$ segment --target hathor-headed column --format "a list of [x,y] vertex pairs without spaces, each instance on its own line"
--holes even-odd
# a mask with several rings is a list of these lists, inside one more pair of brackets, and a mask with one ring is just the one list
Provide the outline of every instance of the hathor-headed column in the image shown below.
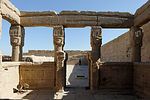
[[1,40],[2,30],[2,15],[0,13],[0,38]]
[[131,27],[130,31],[131,35],[130,33],[131,37],[131,41],[129,42],[131,42],[132,52],[132,62],[141,62],[141,51],[142,43],[143,33],[141,28],[133,26],[134,27]]
[[65,75],[64,77],[65,73],[64,66],[66,55],[63,48],[64,48],[65,41],[64,43],[65,35],[63,26],[55,26],[53,32],[54,44],[55,54],[56,70],[56,81],[55,86],[56,84],[56,90],[59,91],[63,91],[64,89],[65,81],[64,79]]
[[99,87],[99,66],[101,55],[101,51],[102,37],[101,32],[102,34],[101,29],[103,29],[99,26],[93,26],[91,29],[91,44],[92,50],[90,56],[91,56],[90,60],[91,58],[91,80],[90,85],[91,89],[95,89]]
[[12,61],[21,61],[22,59],[22,48],[24,45],[24,38],[25,32],[24,27],[23,27],[19,25],[12,25],[10,28],[10,39],[12,47]]

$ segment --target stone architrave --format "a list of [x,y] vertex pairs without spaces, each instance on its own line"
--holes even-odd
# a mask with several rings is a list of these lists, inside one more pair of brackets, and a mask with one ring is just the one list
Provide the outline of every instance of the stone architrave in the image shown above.
[[64,43],[65,45],[64,40],[65,37],[64,30],[63,26],[55,26],[53,32],[54,44],[55,54],[56,70],[56,84],[55,82],[56,87],[56,91],[63,91],[64,89],[65,83],[65,79],[64,81],[65,77],[65,72],[64,67],[66,56],[66,55],[63,49],[64,47]]
[[102,37],[101,32],[102,34],[101,29],[103,29],[99,26],[93,26],[91,29],[91,44],[92,50],[90,55],[91,57],[90,56],[91,62],[91,83],[90,81],[91,87],[90,85],[91,89],[97,89],[99,86],[99,66],[101,55],[101,51]]
[[24,45],[24,38],[25,32],[24,27],[23,27],[19,25],[12,25],[10,28],[10,33],[9,31],[10,35],[10,39],[12,47],[12,61],[21,61],[22,59],[22,48]]
[[141,49],[142,45],[143,33],[141,28],[133,26],[132,28],[131,26],[131,35],[130,33],[131,37],[131,41],[129,42],[131,42],[132,52],[132,62],[141,62]]

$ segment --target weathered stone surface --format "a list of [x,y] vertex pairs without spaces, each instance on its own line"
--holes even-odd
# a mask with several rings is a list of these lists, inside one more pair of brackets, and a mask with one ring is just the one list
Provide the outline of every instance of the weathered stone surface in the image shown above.
[[64,91],[65,82],[64,78],[65,80],[65,66],[64,68],[65,63],[66,55],[63,49],[64,48],[65,40],[64,41],[65,35],[63,26],[55,26],[53,32],[54,46],[55,54],[56,70],[56,82],[55,87],[56,85],[56,91]]
[[141,49],[141,61],[144,62],[150,62],[150,22],[146,23],[148,24],[143,25],[142,29],[143,27],[143,33],[144,31],[143,36],[143,41]]
[[80,15],[80,12],[78,11],[62,11],[58,14],[61,15]]
[[[116,15],[111,12],[111,14],[107,13],[97,15],[93,12],[89,12],[83,11],[80,13],[76,11],[63,11],[57,16],[52,16],[42,15],[42,11],[41,14],[37,14],[36,12],[30,12],[29,15],[27,11],[26,14],[24,16],[20,17],[21,19],[21,25],[24,26],[28,27],[31,26],[51,26],[51,27],[59,25],[63,25],[65,27],[80,27],[91,26],[95,26],[102,25],[102,27],[109,28],[109,27],[116,28],[128,28],[132,26],[133,24],[133,17],[132,15],[128,15],[128,16],[123,14],[122,16],[117,13]],[[44,15],[44,12],[43,13]],[[32,14],[33,13],[35,14]]]
[[149,21],[150,21],[150,1],[147,1],[144,5],[137,10],[135,14],[134,23],[135,26],[141,26],[145,24]]
[[133,83],[133,64],[131,63],[124,63],[120,62],[122,63],[116,62],[118,63],[114,62],[105,62],[107,63],[102,63],[99,70],[100,72],[99,76],[100,78],[100,83],[99,85],[100,89],[115,89],[113,90],[122,89],[132,89]]
[[143,33],[141,28],[137,27],[133,27],[135,26],[131,27],[130,31],[131,29],[130,34],[131,39],[130,43],[131,41],[132,55],[131,53],[132,57],[132,62],[141,62],[141,49],[142,45]]
[[142,14],[135,17],[134,20],[134,24],[135,26],[139,26],[139,27],[145,24],[149,21],[150,21],[150,5],[149,8],[145,9],[145,10]]
[[12,97],[14,95],[13,90],[13,88],[16,88],[19,82],[19,65],[11,62],[9,63],[9,67],[7,63],[6,62],[4,66],[4,62],[1,67],[0,65],[0,98],[2,99]]
[[1,0],[1,11],[3,18],[7,20],[12,24],[20,24],[20,16],[19,18],[20,14],[20,11],[8,0]]
[[20,73],[19,78],[20,76],[19,84],[23,86],[26,84],[28,84],[29,87],[25,89],[49,89],[54,90],[54,86],[55,72],[55,66],[54,62],[45,62],[47,63],[39,64],[32,64],[20,65],[20,70],[19,68]]
[[131,38],[130,35],[130,31],[126,33],[111,41],[103,45],[101,49],[102,59],[103,62],[131,62],[131,57],[132,51],[130,42]]
[[0,38],[1,40],[2,30],[2,15],[0,13]]
[[133,84],[134,88],[136,95],[137,95],[141,97],[142,97],[143,100],[148,100],[150,97],[150,63],[135,63],[134,66],[134,86]]
[[99,67],[98,63],[100,63],[101,55],[101,51],[102,37],[102,33],[101,26],[93,26],[91,29],[91,44],[92,50],[90,56],[90,64],[91,62],[90,67],[90,72],[92,73],[91,76],[91,89],[96,89],[100,86],[98,86],[99,82]]
[[108,17],[112,17],[125,18],[133,18],[134,16],[134,15],[127,12],[114,12],[108,11],[110,12],[99,12],[95,13],[99,16],[101,16],[105,17],[103,16]]
[[31,12],[27,11],[29,12],[25,11],[21,11],[20,13],[20,17],[26,17],[39,16],[56,16],[57,15],[56,12],[52,11],[45,11],[41,12],[39,11],[35,12]]
[[12,61],[21,61],[22,57],[22,48],[24,45],[24,39],[25,31],[23,27],[19,25],[15,25],[17,26],[11,26],[10,29],[10,39],[12,47]]
[[[102,61],[111,62],[131,62],[132,56],[132,50],[131,45],[133,45],[133,38],[131,38],[131,34],[130,31],[126,33],[111,41],[103,45],[101,51],[102,49]],[[144,62],[150,62],[150,55],[149,50],[150,52],[150,46],[149,44],[150,40],[150,36],[149,32],[150,32],[149,28],[150,26],[150,22],[146,24],[142,27],[144,33],[143,34],[143,40],[141,50],[141,61]]]
[[103,27],[104,28],[131,28],[129,27],[133,26],[133,18],[125,18],[111,17],[104,17],[98,16],[98,20],[97,24]]
[[150,7],[150,1],[148,0],[145,4],[136,10],[135,16],[141,15],[146,9]]

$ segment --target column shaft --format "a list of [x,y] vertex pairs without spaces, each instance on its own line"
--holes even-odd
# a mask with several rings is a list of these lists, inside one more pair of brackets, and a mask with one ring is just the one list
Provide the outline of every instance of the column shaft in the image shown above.
[[12,47],[12,61],[21,61],[22,59],[22,48],[24,45],[24,36],[25,32],[23,27],[19,25],[12,25],[10,28],[10,39]]
[[101,53],[102,36],[101,35],[101,27],[99,26],[93,26],[91,30],[91,45],[92,49],[91,53],[90,57],[91,55],[91,67],[90,65],[91,69],[90,67],[91,75],[91,83],[90,81],[91,87],[90,85],[91,89],[97,89],[99,86],[99,80],[100,82],[99,77],[99,67],[98,63],[100,63]]
[[64,50],[63,51],[64,45],[64,41],[65,35],[63,26],[55,26],[53,31],[54,43],[55,54],[56,70],[56,85],[55,83],[56,87],[56,90],[59,91],[63,91],[64,89],[65,83],[65,79],[64,81],[65,77],[65,71],[64,67],[65,61],[66,56]]
[[0,13],[0,38],[1,40],[2,30],[2,15]]

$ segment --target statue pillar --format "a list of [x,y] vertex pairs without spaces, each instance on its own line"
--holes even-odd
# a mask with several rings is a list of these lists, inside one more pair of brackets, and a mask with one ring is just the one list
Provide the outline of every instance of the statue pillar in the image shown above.
[[64,48],[65,40],[64,42],[65,38],[65,35],[63,26],[55,26],[53,31],[54,45],[55,54],[56,70],[56,81],[55,85],[56,87],[56,91],[63,91],[64,89],[65,83],[65,79],[64,81],[65,77],[65,69],[64,65],[65,63],[66,55],[63,48]]
[[0,38],[1,40],[2,30],[2,15],[0,13]]
[[23,27],[19,25],[12,25],[10,28],[10,33],[9,31],[10,35],[10,39],[12,47],[12,61],[21,61],[22,59],[22,49],[24,45],[24,38],[25,32],[24,27]]
[[91,78],[90,76],[91,80],[90,85],[91,89],[97,89],[99,86],[99,64],[101,61],[100,62],[101,58],[100,60],[101,56],[101,51],[102,37],[101,35],[102,31],[101,33],[102,28],[99,26],[93,26],[91,29],[91,38],[90,36],[91,40],[91,44],[92,50],[90,56],[91,62],[90,66],[91,65],[90,67],[91,75],[90,74]]
[[132,53],[132,62],[141,62],[141,51],[142,43],[143,33],[141,28],[133,26],[132,28],[131,26],[130,33],[131,39],[130,43],[131,41]]

